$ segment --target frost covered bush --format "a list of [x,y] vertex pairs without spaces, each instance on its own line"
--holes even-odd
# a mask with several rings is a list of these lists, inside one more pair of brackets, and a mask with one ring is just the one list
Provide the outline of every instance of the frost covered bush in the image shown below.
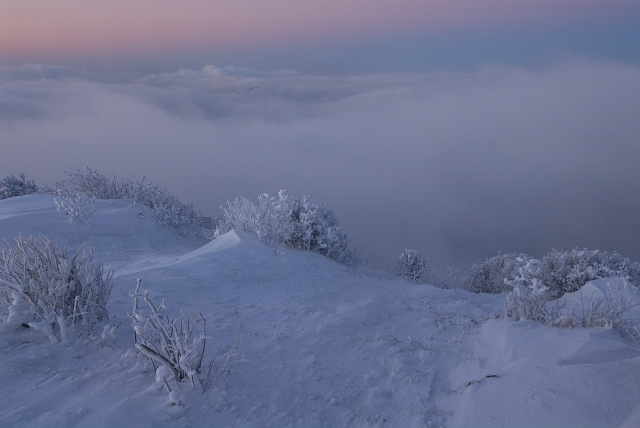
[[[566,293],[573,292],[579,289],[589,281],[600,278],[613,277],[627,278],[633,283],[640,283],[640,264],[632,262],[615,252],[611,253],[606,251],[582,249],[575,249],[568,251],[554,249],[537,262],[538,267],[535,272],[531,271],[527,273],[530,277],[538,279],[548,290],[550,298],[557,298]],[[499,255],[486,260],[482,263],[473,265],[465,281],[465,288],[478,293],[500,293],[510,291],[515,279],[520,278],[520,270],[528,261],[534,261],[533,257],[524,254],[513,253]]]
[[[106,200],[111,199],[124,199],[129,198],[128,187],[128,183],[124,181],[117,181],[115,176],[111,179],[97,172],[97,170],[86,167],[84,171],[76,168],[67,173],[67,178],[61,182],[66,187],[94,198]],[[60,183],[56,183],[59,188]]]
[[290,239],[290,245],[296,248],[300,248],[318,253],[342,262],[349,254],[347,236],[342,231],[342,229],[334,212],[325,205],[310,201],[306,196],[301,198],[297,210],[293,212],[294,224],[294,232]]
[[547,303],[549,299],[548,287],[545,286],[540,279],[540,262],[536,259],[517,257],[515,263],[518,267],[513,277],[505,280],[506,284],[513,290],[507,294],[506,316],[518,319],[526,319],[541,322],[548,325],[552,316],[547,309]]
[[94,333],[101,323],[109,317],[106,307],[112,288],[111,280],[112,272],[105,276],[100,262],[92,263],[92,251],[82,251],[71,256],[65,247],[56,244],[45,237],[36,238],[19,236],[15,241],[15,245],[0,245],[0,303],[8,306],[8,316],[6,322],[10,324],[22,324],[44,332],[52,342],[68,343],[71,337]]
[[226,208],[222,207],[223,215],[215,230],[214,236],[218,236],[234,229],[239,229],[247,231],[255,231],[261,241],[269,245],[285,245],[315,252],[347,264],[356,264],[361,262],[360,257],[354,252],[348,249],[348,243],[347,236],[343,231],[334,212],[325,205],[311,201],[308,196],[298,197],[293,197],[285,190],[280,190],[276,196],[265,194],[260,195],[257,203],[244,198],[236,198],[233,202],[229,201]]
[[233,229],[237,229],[247,231],[254,231],[258,232],[260,215],[258,205],[252,201],[244,197],[240,197],[232,201],[227,201],[227,208],[221,207],[223,215],[218,222],[214,232],[215,237],[219,236]]
[[207,217],[196,211],[192,204],[187,205],[181,202],[176,198],[165,192],[156,196],[153,200],[140,201],[153,209],[160,224],[169,226],[178,230],[181,234],[188,235],[194,235],[206,238],[212,238],[212,233],[213,223],[211,218]]
[[[212,387],[221,373],[225,371],[237,348],[232,349],[224,354],[218,363],[217,358],[220,346],[208,364],[204,364],[204,359],[208,337],[206,333],[206,321],[200,313],[188,315],[182,312],[178,318],[172,318],[163,310],[167,307],[165,299],[158,305],[151,300],[148,290],[140,291],[142,280],[138,279],[135,291],[131,296],[134,302],[132,312],[129,314],[135,334],[135,347],[152,362],[156,372],[156,380],[160,386],[165,388],[172,402],[177,404],[180,400],[177,396],[177,382],[187,382],[194,388],[206,391]],[[140,308],[141,301],[145,303],[147,310]]]
[[514,280],[519,274],[519,269],[534,257],[519,253],[509,253],[507,254],[500,254],[494,257],[486,259],[484,262],[475,264],[471,267],[469,275],[464,279],[464,287],[468,290],[477,293],[488,293],[497,294],[510,291],[512,288],[508,281]]
[[193,204],[184,204],[166,190],[144,179],[138,181],[126,180],[118,180],[114,177],[109,178],[90,168],[85,168],[85,170],[75,169],[67,173],[67,178],[55,184],[55,189],[50,189],[50,193],[54,193],[60,198],[72,199],[69,205],[73,205],[74,198],[80,198],[82,194],[85,198],[104,199],[130,199],[151,208],[160,224],[167,225],[176,229],[183,234],[212,238],[213,221],[194,209]]
[[38,192],[38,188],[33,181],[26,180],[26,176],[22,172],[17,179],[13,174],[0,180],[0,200],[18,196],[36,193]]
[[640,270],[638,264],[634,263],[615,252],[611,253],[605,251],[582,249],[575,249],[568,251],[554,249],[542,258],[540,265],[540,279],[548,288],[552,298],[556,298],[568,293],[576,291],[589,281],[600,278],[613,277],[629,278],[636,285],[640,277]]
[[632,303],[627,296],[626,289],[630,287],[626,279],[622,280],[623,286],[614,288],[610,286],[603,297],[585,296],[581,293],[579,297],[580,303],[578,307],[565,308],[567,301],[555,300],[549,288],[543,283],[543,268],[542,262],[534,259],[521,259],[519,264],[518,273],[514,278],[506,281],[512,287],[512,291],[507,294],[507,303],[505,309],[505,316],[517,319],[526,319],[540,322],[545,325],[567,328],[585,328],[602,327],[620,330],[624,323],[623,315],[631,308]]
[[82,223],[86,222],[95,210],[95,205],[94,198],[92,198],[70,186],[61,183],[57,190],[57,195],[54,199],[54,201],[59,210],[64,211],[66,215],[70,216],[70,219]]
[[411,249],[405,249],[397,258],[394,270],[394,275],[412,282],[418,283],[422,282],[423,276],[427,270],[428,264],[427,260],[419,250]]

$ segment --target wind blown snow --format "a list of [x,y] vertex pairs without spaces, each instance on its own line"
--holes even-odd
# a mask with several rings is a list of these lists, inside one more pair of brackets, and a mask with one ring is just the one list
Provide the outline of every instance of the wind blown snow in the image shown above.
[[[66,346],[52,343],[34,329],[0,323],[0,427],[112,427],[257,426],[502,427],[634,427],[640,425],[640,352],[632,339],[609,329],[558,329],[533,322],[498,318],[505,305],[504,296],[441,289],[398,279],[392,280],[365,268],[350,268],[320,255],[299,250],[267,247],[250,234],[234,230],[211,241],[179,235],[174,229],[158,225],[146,207],[123,200],[95,200],[95,210],[86,223],[71,222],[48,195],[27,195],[0,201],[0,237],[9,241],[18,235],[44,235],[73,251],[90,246],[107,270],[114,270],[112,295],[107,306],[113,328],[101,336],[78,340]],[[152,300],[166,299],[169,314],[200,313],[207,323],[208,357],[220,346],[221,352],[237,348],[225,371],[205,394],[182,384],[171,398],[158,385],[152,364],[135,350],[130,313],[137,278],[142,278]],[[602,281],[588,284],[585,293],[603,289]]]

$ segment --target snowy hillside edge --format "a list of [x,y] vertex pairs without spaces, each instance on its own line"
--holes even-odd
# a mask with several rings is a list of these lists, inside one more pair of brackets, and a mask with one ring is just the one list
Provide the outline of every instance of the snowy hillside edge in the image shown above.
[[[632,427],[640,425],[640,351],[630,335],[623,337],[611,327],[569,329],[543,325],[533,321],[502,318],[507,296],[441,289],[400,279],[388,279],[368,269],[356,269],[309,251],[264,245],[255,235],[233,229],[211,241],[159,224],[150,207],[127,200],[95,200],[92,214],[83,222],[73,221],[57,208],[50,195],[33,194],[0,200],[0,237],[10,244],[18,236],[45,236],[74,254],[81,249],[93,249],[93,260],[101,260],[105,274],[113,270],[111,295],[106,305],[110,327],[58,345],[37,329],[7,323],[8,307],[3,304],[0,319],[0,356],[5,368],[0,374],[0,426],[136,427],[223,426],[403,426],[494,427],[557,426]],[[193,348],[182,363],[188,373],[194,356],[219,368],[215,382],[195,389],[195,379],[179,383],[141,353],[130,317],[138,278],[144,278],[138,294],[147,288],[149,300],[158,306],[166,298],[166,320],[206,320],[206,334],[199,323],[183,346]],[[626,326],[638,325],[637,288],[617,279],[598,279],[552,303],[560,315],[583,318],[592,302],[613,307],[629,304],[622,318]],[[198,348],[206,335],[207,349]]]

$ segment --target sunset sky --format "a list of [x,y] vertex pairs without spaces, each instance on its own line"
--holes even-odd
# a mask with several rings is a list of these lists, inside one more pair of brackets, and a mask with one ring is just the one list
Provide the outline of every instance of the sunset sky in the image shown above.
[[290,68],[312,72],[356,72],[467,68],[486,62],[525,64],[544,63],[568,56],[608,57],[627,60],[640,58],[640,3],[636,0],[267,0],[110,0],[0,0],[0,64],[43,63],[118,70],[170,71],[180,67],[199,68],[208,64],[246,66],[257,68]]
[[376,266],[388,266],[404,248],[422,249],[434,262],[462,266],[504,252],[520,251],[539,256],[553,248],[585,247],[612,250],[640,261],[640,197],[640,13],[639,0],[24,0],[0,0],[0,177],[23,172],[39,183],[52,183],[73,167],[91,166],[104,174],[133,179],[147,177],[213,217],[228,199],[288,189],[296,195],[307,194],[335,210],[353,244],[363,247]]

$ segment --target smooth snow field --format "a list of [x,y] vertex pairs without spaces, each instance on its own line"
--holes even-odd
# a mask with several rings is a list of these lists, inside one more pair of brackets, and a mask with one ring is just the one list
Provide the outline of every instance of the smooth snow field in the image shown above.
[[[173,229],[158,225],[149,208],[124,200],[96,202],[96,211],[85,225],[70,221],[48,195],[28,195],[0,201],[0,237],[10,242],[18,235],[44,235],[72,250],[92,247],[95,259],[101,259],[106,270],[114,270],[113,289],[108,308],[115,334],[110,337],[80,338],[67,345],[50,343],[46,336],[32,328],[0,324],[0,427],[549,427],[640,427],[640,352],[633,340],[609,329],[562,329],[502,318],[505,296],[477,294],[387,279],[381,274],[365,268],[349,268],[315,253],[264,246],[251,234],[234,230],[211,241],[180,236]],[[207,359],[238,347],[226,368],[206,393],[182,382],[173,401],[157,381],[152,364],[136,350],[130,316],[137,277],[155,302],[166,297],[167,309],[175,317],[181,312],[202,314],[207,324]],[[584,292],[596,293],[603,285],[595,280]]]

